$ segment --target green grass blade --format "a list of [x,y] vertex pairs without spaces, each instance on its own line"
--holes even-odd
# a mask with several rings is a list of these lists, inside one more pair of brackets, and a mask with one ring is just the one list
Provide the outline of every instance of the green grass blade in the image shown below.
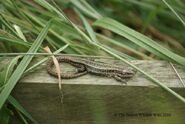
[[9,124],[10,123],[10,119],[13,114],[13,112],[6,106],[8,105],[4,106],[2,107],[4,108],[0,109],[0,124]]
[[[31,61],[33,57],[34,56],[24,56],[22,60],[19,65],[18,65],[16,69],[7,82],[6,86],[5,86],[0,95],[0,107],[1,109],[3,105],[10,94],[12,90],[16,84],[17,82],[21,77],[27,67]],[[48,31],[51,24],[51,22],[50,20],[41,32],[35,41],[32,45],[30,49],[29,48],[28,53],[33,53],[37,52],[37,51],[39,48],[42,42],[46,36]]]
[[98,20],[101,16],[102,17],[100,13],[93,8],[86,0],[80,0],[80,1],[87,9],[93,13],[98,17],[99,17]]
[[26,42],[27,42],[27,41],[23,33],[24,32],[22,32],[20,27],[16,25],[14,25],[14,27],[19,37]]
[[185,28],[185,22],[184,21],[177,13],[166,1],[167,0],[162,0],[168,7],[175,15],[181,22]]
[[21,58],[21,56],[16,56],[18,57],[13,58],[9,65],[7,67],[5,76],[4,80],[4,84],[6,84],[6,82],[11,74],[12,74],[14,68],[17,63],[19,58]]
[[0,14],[0,20],[7,28],[8,29],[15,35],[18,36],[18,35],[15,30],[14,30],[9,22]]
[[[184,103],[185,103],[185,98],[184,98],[166,86],[159,81],[148,74],[147,73],[136,66],[130,63],[130,62],[116,54],[112,51],[111,51],[103,46],[99,43],[98,42],[94,42],[90,39],[89,38],[88,36],[88,38],[92,44],[93,43],[93,44],[99,48],[100,48],[113,56],[121,60],[125,63],[129,65],[140,72],[145,75],[152,81],[156,84],[164,89],[173,95]],[[160,46],[154,42],[150,39],[143,35],[134,31],[134,30],[127,28],[126,28],[127,30],[125,31],[129,30],[128,31],[132,30],[131,31],[129,35],[133,36],[133,37],[135,40],[137,36],[140,37],[140,40],[144,39],[145,42],[144,43],[149,41],[146,40],[152,41],[153,44],[147,43],[148,46],[152,48],[153,48],[152,45],[153,45],[159,49],[160,49]],[[119,24],[116,28],[115,30],[120,28],[124,28],[123,27],[121,23],[120,25],[117,21],[118,25]],[[113,19],[108,19],[108,22],[107,23],[111,26],[112,20]],[[85,38],[87,37],[87,36],[79,29],[79,33],[85,35],[84,39]],[[171,52],[171,54],[175,54],[170,51],[165,51],[165,53],[163,54]],[[111,27],[110,29],[110,30],[115,28],[116,27]],[[122,31],[121,29],[119,30],[118,30],[118,34],[120,30]],[[107,27],[109,27],[108,24]],[[106,27],[107,26],[103,27],[106,28]],[[159,54],[161,52],[160,50]],[[137,40],[139,41],[138,38]],[[182,65],[181,61],[180,62]],[[76,29],[78,29],[77,27]],[[178,57],[180,57],[179,55]],[[96,22],[95,23],[96,25]],[[109,22],[111,23],[108,23]]]
[[88,22],[82,14],[76,9],[75,10],[76,12],[82,21],[85,28],[91,39],[95,42],[97,41],[96,36],[92,28]]
[[100,34],[96,34],[98,38],[98,39],[100,42],[100,43],[104,44],[106,41],[109,45],[110,43],[120,47],[129,51],[130,51],[138,56],[144,58],[142,59],[151,60],[153,59],[150,57],[149,57],[143,53],[136,50],[132,48],[131,48],[128,46],[122,43],[110,38]]
[[13,105],[16,109],[17,110],[21,112],[24,116],[31,120],[34,124],[38,124],[38,122],[25,110],[21,105],[13,96],[9,95],[8,100],[11,105],[12,103],[12,107]]
[[26,124],[30,124],[28,122],[21,112],[17,111],[18,114],[22,120],[23,123]]
[[164,59],[173,61],[184,66],[185,66],[185,58],[182,57],[161,46],[155,42],[151,39],[147,37],[140,33],[139,33],[128,27],[123,25],[120,23],[112,19],[108,18],[104,18],[99,20],[94,23],[95,26],[99,26],[110,30],[128,39],[134,43],[142,47],[156,55]]
[[54,13],[60,17],[60,18],[64,20],[68,23],[71,24],[74,29],[78,32],[79,32],[79,34],[83,36],[88,42],[92,42],[92,40],[83,32],[72,22],[70,20],[63,12],[58,10],[53,6],[46,1],[38,0],[33,0],[50,11]]
[[[25,71],[24,73],[27,73],[35,68],[43,63],[48,60],[49,57],[47,57],[41,60],[37,63],[32,66]],[[66,44],[66,45],[62,47],[53,53],[53,54],[57,54],[64,50],[65,49],[70,45],[68,44]]]
[[44,0],[33,0],[42,6],[48,9],[48,10],[57,14],[61,16],[59,17],[63,17],[61,18],[66,21],[67,23],[68,21],[64,15],[62,15],[64,14],[59,11],[54,7],[46,1]]
[[116,54],[122,57],[123,58],[124,58],[130,61],[133,60],[137,60],[135,58],[124,53],[116,50],[108,46],[101,44],[102,46],[111,52]]
[[8,38],[3,36],[2,37],[0,33],[0,42],[10,42],[12,44],[17,44],[22,45],[26,47],[30,47],[31,45],[32,44],[28,42],[24,42],[23,40]]
[[113,56],[121,60],[128,65],[132,67],[143,74],[149,79],[162,88],[173,95],[184,103],[185,103],[185,98],[180,95],[172,90],[172,89],[169,88],[165,85],[159,81],[148,74],[144,71],[139,68],[131,63],[125,59],[124,59],[118,55],[112,52],[104,47],[100,44],[96,44],[96,46],[102,49]]
[[76,7],[79,9],[85,14],[90,17],[95,18],[93,19],[98,19],[102,16],[91,7],[90,6],[87,2],[83,0],[84,1],[78,0],[80,1],[75,0],[71,0],[71,3]]

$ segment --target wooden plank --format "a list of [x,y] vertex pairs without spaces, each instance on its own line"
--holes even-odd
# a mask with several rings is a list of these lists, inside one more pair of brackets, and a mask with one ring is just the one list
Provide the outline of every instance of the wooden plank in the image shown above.
[[[149,74],[156,78],[162,82],[169,87],[180,87],[182,88],[183,86],[180,81],[170,64],[168,62],[160,61],[133,61],[132,63],[144,70]],[[112,78],[103,77],[101,76],[90,75],[86,75],[78,78],[68,80],[64,79],[63,80],[63,84],[81,84],[100,85],[125,85],[119,82],[118,82]],[[31,73],[19,82],[26,83],[54,83],[56,84],[58,79],[49,75],[46,71],[45,69],[45,65],[42,65],[42,66],[32,73]],[[147,77],[141,75],[138,71],[135,76],[128,82],[127,81],[127,86],[156,86],[145,78]],[[127,66],[120,61],[109,59],[96,59],[96,61],[104,62],[117,65],[120,65],[126,68],[128,68],[128,66]],[[184,81],[185,77],[185,72],[182,67],[178,66],[175,65],[175,67],[182,78]],[[62,64],[63,71],[71,71],[71,66],[70,66],[67,64]]]
[[[123,122],[130,123],[150,123],[154,124],[159,123],[181,123],[185,121],[185,105],[173,96],[162,89],[158,87],[148,80],[142,75],[138,73],[125,85],[111,78],[109,78],[91,75],[86,75],[78,78],[66,80],[62,80],[63,86],[63,95],[64,93],[63,103],[61,103],[60,94],[58,87],[58,80],[47,73],[45,69],[45,65],[41,65],[36,71],[30,73],[21,79],[19,83],[14,90],[13,94],[28,111],[42,124],[50,124],[52,123],[59,124],[63,123],[68,124],[87,124],[99,123],[106,124],[110,123],[115,124],[122,124]],[[174,71],[168,62],[160,61],[133,61],[133,63],[155,77],[166,85],[185,97],[185,90]],[[110,59],[95,59],[98,61],[113,63],[118,65],[120,64],[126,67],[122,62]],[[185,71],[179,66],[175,66],[184,81],[185,81]],[[66,64],[61,68],[64,70],[71,70],[70,66]]]
[[[185,113],[184,105],[175,98],[162,90],[158,88],[134,87],[107,86],[99,85],[101,86],[93,85],[64,85],[64,96],[63,103],[60,102],[59,92],[56,90],[58,86],[54,85],[48,86],[49,85],[43,86],[43,84],[25,84],[21,85],[17,85],[17,88],[15,89],[14,96],[19,99],[19,100],[34,117],[42,124],[49,123],[47,124],[53,123],[58,124],[62,121],[78,121],[83,121],[91,123],[96,120],[97,122],[106,121],[113,123],[117,122],[118,123],[126,122],[135,123],[144,122],[148,123],[152,121],[165,122],[175,123],[176,122],[183,122]],[[136,113],[147,114],[161,114],[165,113],[170,114],[169,117],[161,117],[163,116],[155,117],[149,117],[145,116],[141,117],[125,115],[126,114],[138,114]],[[183,90],[176,89],[177,92],[184,96]]]

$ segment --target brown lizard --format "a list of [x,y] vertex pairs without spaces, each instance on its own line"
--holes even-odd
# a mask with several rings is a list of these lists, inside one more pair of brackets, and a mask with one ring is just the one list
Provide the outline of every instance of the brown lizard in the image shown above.
[[[77,67],[77,71],[73,73],[61,73],[61,78],[67,79],[74,78],[84,75],[88,73],[97,75],[101,76],[112,77],[121,82],[127,83],[126,82],[127,80],[134,76],[136,72],[135,71],[126,69],[120,66],[111,65],[106,63],[93,61],[93,60],[81,58],[65,56],[59,56],[61,57],[56,57],[59,62],[63,62],[68,63],[74,66],[75,67]],[[57,77],[57,72],[52,70],[53,62],[54,61],[50,60],[49,61],[47,64],[47,69],[48,73],[56,77]]]

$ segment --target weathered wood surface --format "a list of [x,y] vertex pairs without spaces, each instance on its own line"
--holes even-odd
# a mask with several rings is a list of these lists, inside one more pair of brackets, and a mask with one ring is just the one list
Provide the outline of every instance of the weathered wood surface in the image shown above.
[[[171,124],[182,124],[185,120],[185,105],[176,98],[162,89],[155,85],[144,76],[138,73],[124,85],[111,78],[89,75],[90,74],[74,79],[62,80],[64,97],[63,99],[63,103],[61,103],[60,95],[58,87],[58,80],[47,73],[44,64],[36,70],[30,73],[20,80],[13,92],[13,94],[20,102],[33,116],[37,120],[42,124],[52,124],[50,123],[59,124],[104,124],[121,124],[124,122],[133,124],[137,124],[141,123],[146,124],[150,123],[153,124],[162,124],[166,123]],[[158,61],[133,61],[133,63],[147,72],[180,94],[185,97],[185,90],[171,66],[168,62]],[[96,60],[111,63],[124,65],[121,61],[106,59],[98,59]],[[185,81],[185,71],[179,66],[175,66],[184,81]],[[67,64],[63,69],[69,70],[71,67]],[[12,123],[16,123],[16,121],[12,121]]]

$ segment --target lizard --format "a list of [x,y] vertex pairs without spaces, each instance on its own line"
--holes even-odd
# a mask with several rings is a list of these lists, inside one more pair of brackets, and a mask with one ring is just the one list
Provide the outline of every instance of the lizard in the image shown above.
[[[55,58],[59,61],[57,62],[63,62],[68,63],[77,68],[77,71],[73,73],[61,73],[61,78],[67,79],[79,77],[88,73],[101,76],[112,77],[116,79],[116,80],[121,82],[126,83],[127,80],[131,78],[135,75],[136,71],[126,69],[120,66],[113,65],[107,64],[109,63],[98,62],[93,60],[81,58],[66,56],[60,56]],[[52,59],[48,61],[47,66],[47,72],[51,75],[57,77],[57,72],[52,70],[52,68],[54,64],[52,60]]]

